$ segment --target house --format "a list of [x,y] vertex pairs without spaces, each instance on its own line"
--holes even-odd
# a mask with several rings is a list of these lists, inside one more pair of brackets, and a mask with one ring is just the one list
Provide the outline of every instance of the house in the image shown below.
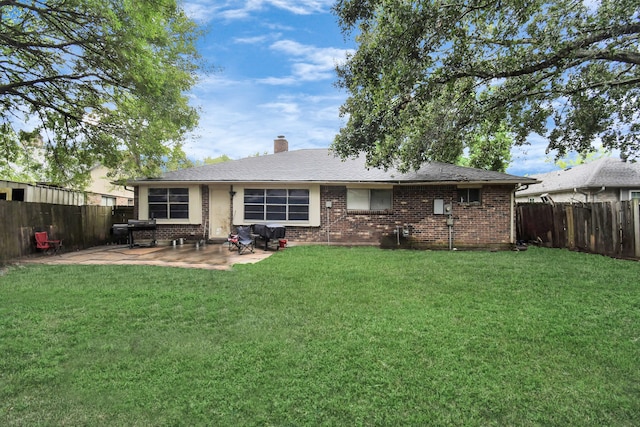
[[592,162],[561,170],[530,176],[541,182],[525,186],[516,192],[516,202],[610,202],[623,201],[640,198],[640,163],[632,163],[619,158],[605,157]]
[[109,169],[101,165],[97,165],[90,169],[90,182],[87,187],[87,204],[91,205],[110,206],[133,206],[134,198],[133,190],[120,185],[114,184],[108,176]]
[[133,190],[112,183],[107,176],[108,168],[98,165],[90,170],[90,181],[85,192],[41,183],[33,184],[0,180],[0,200],[47,203],[55,204],[80,206],[85,205],[112,206],[133,206],[134,196]]
[[420,170],[406,173],[365,167],[364,158],[342,161],[326,149],[308,149],[288,151],[288,143],[283,136],[274,141],[274,154],[168,172],[158,178],[134,180],[128,183],[135,187],[135,216],[142,220],[156,218],[156,239],[163,240],[190,238],[225,239],[237,226],[244,225],[277,223],[285,226],[287,239],[297,242],[319,242],[331,244],[379,244],[401,242],[416,247],[507,247],[515,241],[515,191],[520,185],[536,183],[534,179],[434,162],[423,166]]
[[80,206],[86,204],[86,196],[84,192],[77,191],[65,188],[43,184],[33,184],[11,181],[0,180],[0,200],[23,202],[44,203]]

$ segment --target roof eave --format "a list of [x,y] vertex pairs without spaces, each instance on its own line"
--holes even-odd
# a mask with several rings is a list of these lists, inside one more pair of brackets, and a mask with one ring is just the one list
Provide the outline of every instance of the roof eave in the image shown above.
[[540,182],[535,180],[476,180],[436,180],[432,181],[418,180],[337,180],[333,181],[323,180],[168,180],[160,178],[158,179],[148,179],[144,180],[128,181],[126,185],[135,186],[154,184],[183,184],[187,185],[200,184],[230,184],[230,185],[243,183],[252,184],[270,184],[283,183],[296,185],[313,184],[319,184],[346,185],[350,184],[409,185],[427,185],[431,186],[438,185],[503,185],[534,184]]

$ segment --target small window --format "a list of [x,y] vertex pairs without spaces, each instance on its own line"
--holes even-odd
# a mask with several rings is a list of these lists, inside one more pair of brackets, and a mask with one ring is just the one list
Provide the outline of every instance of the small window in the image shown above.
[[25,190],[23,189],[18,189],[14,188],[13,190],[12,188],[12,193],[11,200],[16,201],[25,201]]
[[112,197],[104,196],[102,196],[101,199],[101,206],[115,206],[116,204],[116,199]]
[[457,201],[461,203],[480,203],[480,188],[459,188],[457,191]]
[[347,189],[347,210],[387,210],[392,208],[392,189],[351,189]]
[[159,219],[189,219],[189,188],[150,188],[148,195],[149,217]]
[[630,190],[629,193],[629,199],[632,200],[636,199],[640,199],[640,190]]

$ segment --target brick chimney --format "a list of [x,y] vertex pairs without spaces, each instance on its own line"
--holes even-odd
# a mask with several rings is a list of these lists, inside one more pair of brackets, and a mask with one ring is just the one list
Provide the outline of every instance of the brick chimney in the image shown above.
[[284,135],[279,135],[274,141],[274,153],[287,152],[288,150],[288,141],[286,140]]

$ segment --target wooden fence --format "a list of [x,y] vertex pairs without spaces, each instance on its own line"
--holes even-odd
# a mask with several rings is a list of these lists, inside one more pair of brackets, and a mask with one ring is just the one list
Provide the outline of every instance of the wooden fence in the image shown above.
[[35,231],[47,231],[51,238],[63,239],[63,251],[72,251],[108,243],[111,239],[111,226],[115,223],[126,223],[133,214],[133,209],[129,207],[87,206],[75,206],[40,203],[35,203],[0,200],[0,264],[4,264],[11,260],[36,253],[34,235]]
[[567,203],[546,204],[534,203],[517,204],[517,240],[536,241],[542,245],[550,247],[578,250],[615,257],[640,259],[640,223],[639,200],[630,201],[575,204]]

